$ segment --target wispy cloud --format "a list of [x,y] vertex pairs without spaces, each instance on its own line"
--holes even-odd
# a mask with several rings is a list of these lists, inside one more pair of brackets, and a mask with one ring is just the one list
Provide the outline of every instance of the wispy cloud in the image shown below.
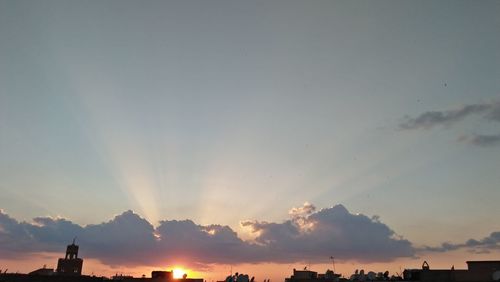
[[183,261],[187,264],[200,265],[215,263],[250,263],[269,262],[322,261],[333,254],[344,259],[370,262],[391,260],[400,257],[414,256],[414,250],[410,242],[396,235],[394,231],[374,217],[351,213],[341,205],[317,211],[313,204],[306,204],[290,211],[291,219],[278,223],[272,223],[260,221],[243,221],[242,225],[251,229],[257,236],[254,241],[244,241],[229,226],[217,225],[199,225],[190,220],[164,220],[156,228],[143,218],[131,211],[127,211],[104,223],[81,226],[66,219],[45,217],[39,217],[30,222],[19,222],[4,212],[0,212],[0,258],[11,258],[38,252],[61,252],[65,246],[74,236],[78,237],[83,257],[98,259],[107,265],[153,265],[160,263]]
[[500,145],[500,134],[494,135],[482,135],[474,134],[476,135],[467,136],[463,136],[459,138],[459,141],[478,146],[483,147],[495,146]]
[[487,253],[491,250],[500,249],[500,232],[492,232],[490,235],[479,240],[475,239],[469,239],[462,243],[451,243],[447,242],[443,243],[439,246],[431,247],[433,246],[426,246],[419,249],[419,251],[438,252],[442,252],[453,251],[459,249],[468,248],[470,252],[479,253]]
[[[456,109],[437,111],[431,111],[425,112],[416,117],[406,117],[398,126],[400,130],[413,130],[430,129],[437,126],[450,126],[461,121],[469,116],[478,115],[485,121],[492,122],[500,122],[500,102],[499,100],[488,103],[466,105]],[[482,147],[488,147],[500,145],[500,134],[466,134],[458,138],[458,141],[469,144]]]
[[399,124],[399,128],[404,130],[428,129],[440,125],[451,125],[462,120],[467,117],[475,114],[477,115],[481,115],[484,119],[492,121],[500,121],[500,102],[492,102],[490,103],[476,104],[466,105],[457,109],[438,111],[431,111],[425,112],[418,116],[413,118],[411,117],[406,117],[404,121]]

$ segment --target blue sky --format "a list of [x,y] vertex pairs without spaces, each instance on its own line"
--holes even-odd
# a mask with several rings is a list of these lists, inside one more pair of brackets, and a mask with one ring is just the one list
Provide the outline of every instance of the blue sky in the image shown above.
[[[307,201],[322,209],[341,204],[351,212],[380,216],[380,220],[415,245],[436,245],[442,242],[482,238],[499,229],[500,145],[477,146],[475,136],[499,136],[500,123],[486,117],[496,111],[500,97],[500,5],[498,1],[175,1],[90,1],[0,1],[0,207],[13,218],[28,221],[37,216],[61,216],[81,225],[103,222],[131,208],[157,227],[159,220],[190,219],[202,225],[217,224],[228,225],[245,239],[251,237],[239,223],[243,220],[280,222],[288,218],[287,211]],[[488,109],[465,115],[455,121],[424,128],[401,130],[401,124],[428,112],[453,113],[469,105],[488,105]]]

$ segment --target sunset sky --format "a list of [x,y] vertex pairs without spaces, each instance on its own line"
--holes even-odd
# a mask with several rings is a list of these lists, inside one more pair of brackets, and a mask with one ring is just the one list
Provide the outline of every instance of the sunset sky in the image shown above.
[[346,275],[358,268],[397,272],[407,267],[419,267],[425,258],[432,266],[465,268],[465,260],[500,258],[500,1],[309,1],[281,0],[249,1],[218,0],[156,1],[0,1],[0,270],[28,272],[44,265],[52,267],[76,235],[86,274],[150,274],[150,270],[182,268],[209,281],[224,279],[231,269],[276,281],[307,265],[321,273],[332,267],[331,255],[335,257],[336,270]]

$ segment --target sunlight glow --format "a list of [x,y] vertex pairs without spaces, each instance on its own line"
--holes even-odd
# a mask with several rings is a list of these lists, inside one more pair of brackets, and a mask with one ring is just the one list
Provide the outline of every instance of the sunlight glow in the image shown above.
[[[109,105],[118,105],[120,101],[118,93],[122,90],[119,85],[109,83],[94,75],[90,75],[84,80],[75,82],[80,88],[82,92],[78,97],[84,110],[85,119],[89,121],[85,134],[92,137],[92,143],[96,152],[101,156],[103,162],[116,182],[117,187],[121,189],[129,201],[134,210],[138,210],[150,223],[160,221],[158,196],[161,185],[160,176],[157,172],[157,166],[151,156],[153,151],[152,146],[145,146],[145,140],[142,136],[131,134],[132,130],[129,125],[134,122],[122,107],[113,107]],[[123,121],[123,126],[118,126],[113,125],[118,121]],[[94,72],[90,68],[89,73]],[[94,85],[99,85],[98,89]]]
[[181,268],[177,268],[173,269],[173,276],[176,280],[177,279],[183,278],[183,275],[188,273],[183,269]]

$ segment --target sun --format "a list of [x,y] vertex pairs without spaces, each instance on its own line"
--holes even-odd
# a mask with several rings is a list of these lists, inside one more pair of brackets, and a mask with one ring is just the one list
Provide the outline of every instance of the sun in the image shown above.
[[188,272],[181,268],[176,268],[174,269],[173,270],[173,278],[178,279],[183,278],[183,275],[187,273]]

